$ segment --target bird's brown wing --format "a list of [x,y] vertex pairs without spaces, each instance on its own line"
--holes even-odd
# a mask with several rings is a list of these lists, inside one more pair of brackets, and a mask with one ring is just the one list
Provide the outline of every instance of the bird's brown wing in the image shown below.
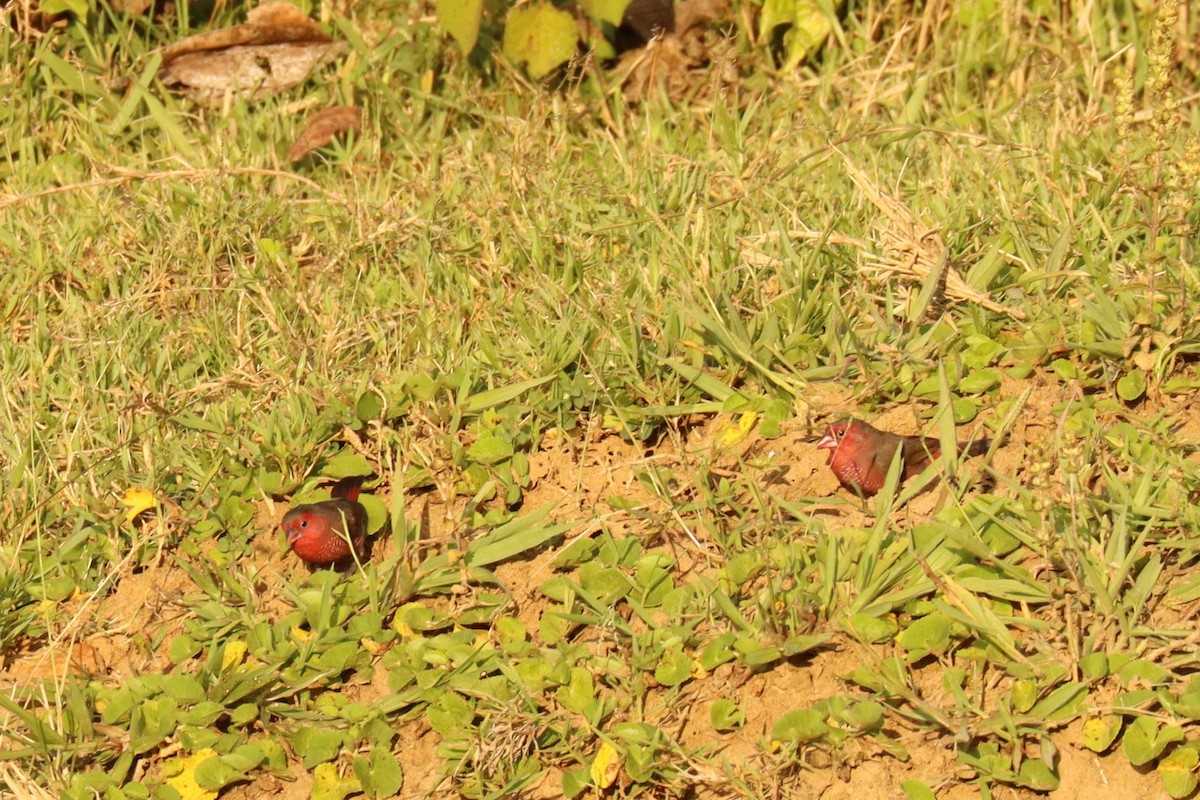
[[902,441],[904,469],[904,475],[906,479],[920,473],[931,461],[940,455],[940,441],[933,437],[905,436]]
[[878,492],[885,483],[887,474],[897,449],[901,444],[901,437],[884,431],[873,430],[870,439],[872,457],[867,464],[860,482],[863,488],[872,495]]

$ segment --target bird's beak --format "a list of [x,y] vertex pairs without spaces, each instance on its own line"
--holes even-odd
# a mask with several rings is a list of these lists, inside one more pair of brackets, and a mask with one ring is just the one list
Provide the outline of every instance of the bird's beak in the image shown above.
[[301,531],[297,528],[291,528],[285,529],[286,533],[287,542],[289,546],[294,544],[301,536]]
[[817,443],[817,449],[824,449],[833,451],[837,449],[838,443],[832,431],[827,430],[822,437]]

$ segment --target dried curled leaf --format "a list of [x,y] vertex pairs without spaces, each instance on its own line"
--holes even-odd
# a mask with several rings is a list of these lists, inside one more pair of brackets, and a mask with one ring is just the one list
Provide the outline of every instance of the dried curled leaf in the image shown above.
[[288,161],[294,163],[301,160],[314,151],[331,143],[338,135],[351,130],[357,135],[361,132],[362,112],[357,106],[336,106],[319,111],[311,117],[288,151],[287,156]]
[[245,24],[189,37],[163,50],[159,77],[166,86],[177,88],[197,103],[208,106],[218,105],[229,95],[252,100],[289,89],[303,82],[312,70],[328,62],[344,47],[344,43],[335,42],[300,10],[287,1],[267,2],[250,11]]

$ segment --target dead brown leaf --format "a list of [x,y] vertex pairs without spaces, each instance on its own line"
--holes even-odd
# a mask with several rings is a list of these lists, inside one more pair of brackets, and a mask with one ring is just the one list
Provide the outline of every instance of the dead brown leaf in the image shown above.
[[362,117],[362,110],[354,106],[336,106],[316,112],[309,120],[288,151],[287,156],[288,161],[293,163],[298,162],[317,149],[328,145],[341,133],[352,131],[356,134],[361,133]]
[[245,24],[189,37],[163,50],[159,76],[165,85],[176,88],[200,105],[218,106],[228,96],[254,100],[289,89],[303,82],[312,70],[328,62],[343,48],[345,43],[335,42],[299,9],[284,0],[262,4],[249,12]]

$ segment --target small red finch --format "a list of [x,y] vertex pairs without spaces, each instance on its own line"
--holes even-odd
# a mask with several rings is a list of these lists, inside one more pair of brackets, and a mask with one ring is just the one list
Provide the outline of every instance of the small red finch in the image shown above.
[[[855,419],[844,419],[828,426],[816,447],[829,451],[828,465],[844,487],[864,497],[875,496],[883,486],[891,463],[898,448],[902,454],[902,480],[910,478],[919,473],[942,452],[939,439],[931,437],[907,436],[882,431],[865,422]],[[986,439],[959,446],[960,454],[967,456],[980,455],[986,451],[989,443]]]
[[299,505],[289,510],[283,519],[282,526],[292,550],[309,565],[320,566],[346,563],[356,554],[362,559],[367,531],[367,510],[357,501],[362,479],[353,479],[335,484],[332,499],[310,504]]

